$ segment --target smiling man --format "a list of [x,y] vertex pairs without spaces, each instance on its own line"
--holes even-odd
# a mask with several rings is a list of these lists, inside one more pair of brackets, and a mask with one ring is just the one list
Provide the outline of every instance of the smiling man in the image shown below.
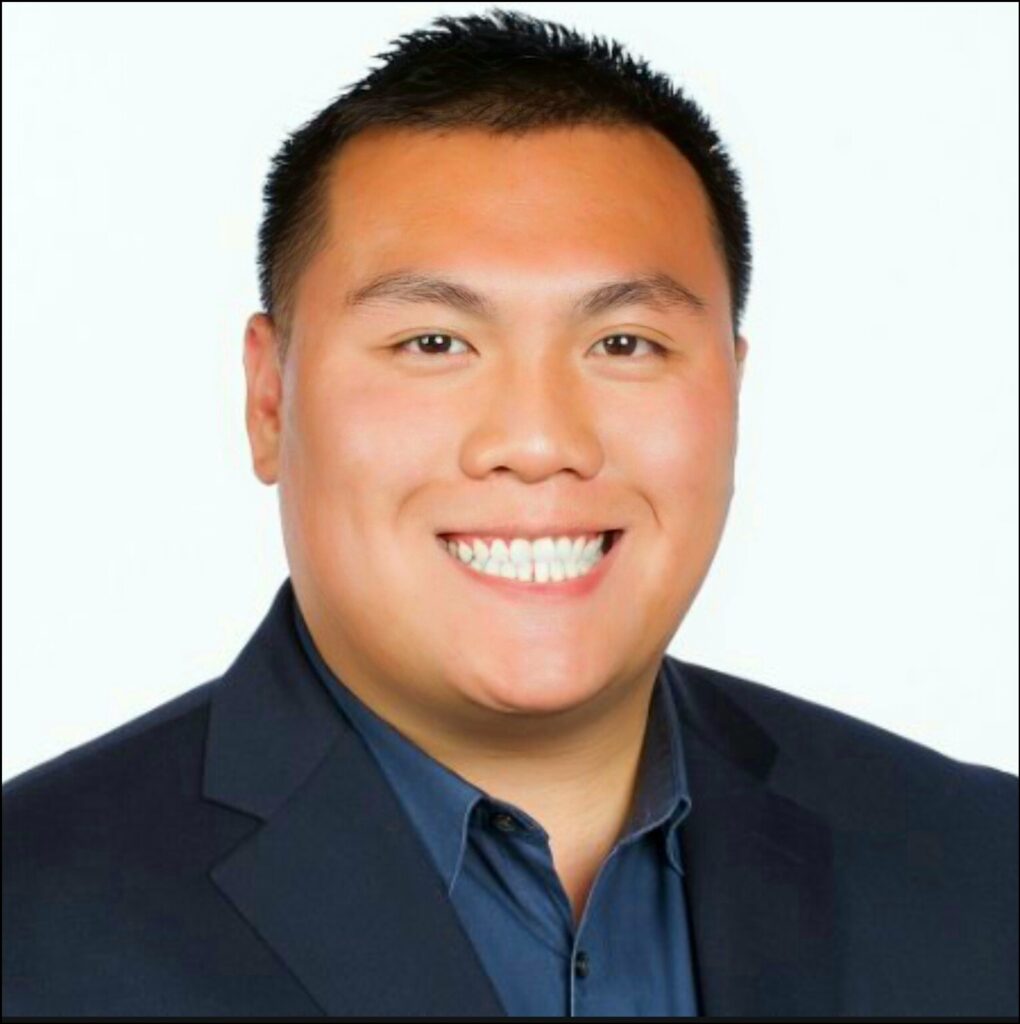
[[556,867],[578,918],[594,876],[620,831],[630,804],[653,686],[663,651],[694,598],[715,553],[732,492],[738,382],[746,344],[733,336],[725,267],[713,242],[710,214],[696,175],[668,140],[647,129],[581,126],[508,136],[464,129],[443,138],[413,130],[368,131],[347,144],[327,183],[328,239],[307,265],[297,292],[286,368],[278,368],[279,332],[266,314],[253,316],[246,339],[249,432],[259,479],[278,486],[296,602],[326,663],[360,699],[428,753],[490,794],[528,811],[547,831]]
[[264,310],[250,317],[244,339],[248,434],[256,476],[278,490],[289,575],[253,638],[226,673],[139,719],[4,785],[4,995],[6,1013],[469,1016],[1003,1014],[1016,1013],[1016,776],[952,759],[846,715],[666,654],[715,558],[733,494],[739,395],[749,347],[739,328],[750,280],[749,234],[739,178],[702,112],[663,79],[615,50],[522,15],[495,10],[409,37],[384,66],[301,128],[278,154],[268,181],[259,255]]

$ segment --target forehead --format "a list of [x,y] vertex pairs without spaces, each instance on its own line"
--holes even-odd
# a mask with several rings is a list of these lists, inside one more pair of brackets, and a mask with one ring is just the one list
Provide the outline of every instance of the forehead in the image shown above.
[[650,129],[634,127],[569,126],[511,136],[470,129],[441,132],[403,129],[372,128],[348,141],[335,162],[328,183],[329,242],[324,255],[332,282],[348,287],[397,267],[454,268],[470,271],[481,285],[489,269],[500,278],[492,286],[506,286],[509,274],[532,296],[544,285],[557,289],[565,277],[586,279],[624,268],[657,266],[674,273],[703,295],[721,296],[726,290],[725,270],[711,233],[708,199],[694,169],[665,137]]

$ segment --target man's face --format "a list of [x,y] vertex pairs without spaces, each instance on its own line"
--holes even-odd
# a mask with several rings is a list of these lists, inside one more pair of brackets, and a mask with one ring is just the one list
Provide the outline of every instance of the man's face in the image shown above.
[[[341,153],[330,184],[330,240],[300,278],[290,353],[280,376],[271,320],[256,313],[245,336],[249,434],[256,471],[263,483],[278,483],[286,552],[298,601],[329,663],[357,692],[433,715],[436,722],[489,725],[515,714],[534,725],[551,713],[575,711],[579,720],[652,675],[709,571],[732,497],[740,376],[747,342],[734,345],[724,264],[710,237],[708,207],[694,170],[663,137],[647,129],[583,127],[506,138],[471,130],[438,135],[373,130],[353,139]],[[436,534],[471,533],[496,523],[526,524],[530,534],[564,522],[625,530],[592,592],[570,597],[540,597],[521,581],[504,592],[484,584],[440,546]],[[484,293],[493,307],[486,316],[431,301],[383,299],[347,307],[345,297],[378,275],[397,270],[436,274]],[[633,303],[582,316],[574,308],[576,297],[595,286],[656,271],[668,274],[706,301],[706,311]]]

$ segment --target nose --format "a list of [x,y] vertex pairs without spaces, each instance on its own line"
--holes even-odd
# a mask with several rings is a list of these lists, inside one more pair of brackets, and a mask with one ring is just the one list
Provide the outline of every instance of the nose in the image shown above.
[[462,467],[469,476],[483,478],[493,471],[510,472],[531,484],[564,470],[586,478],[595,476],[603,464],[604,454],[598,430],[598,412],[594,398],[579,374],[568,369],[555,371],[547,359],[542,367],[523,359],[508,361],[514,364],[481,398],[477,419],[463,447]]

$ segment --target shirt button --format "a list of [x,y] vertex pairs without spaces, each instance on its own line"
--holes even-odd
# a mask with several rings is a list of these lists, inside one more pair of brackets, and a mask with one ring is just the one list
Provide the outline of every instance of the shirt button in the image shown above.
[[588,976],[590,968],[590,964],[588,954],[582,950],[577,953],[575,960],[575,974],[579,977],[583,978]]
[[504,812],[496,812],[492,818],[493,824],[502,831],[507,832],[511,832],[516,831],[517,826],[512,816]]

